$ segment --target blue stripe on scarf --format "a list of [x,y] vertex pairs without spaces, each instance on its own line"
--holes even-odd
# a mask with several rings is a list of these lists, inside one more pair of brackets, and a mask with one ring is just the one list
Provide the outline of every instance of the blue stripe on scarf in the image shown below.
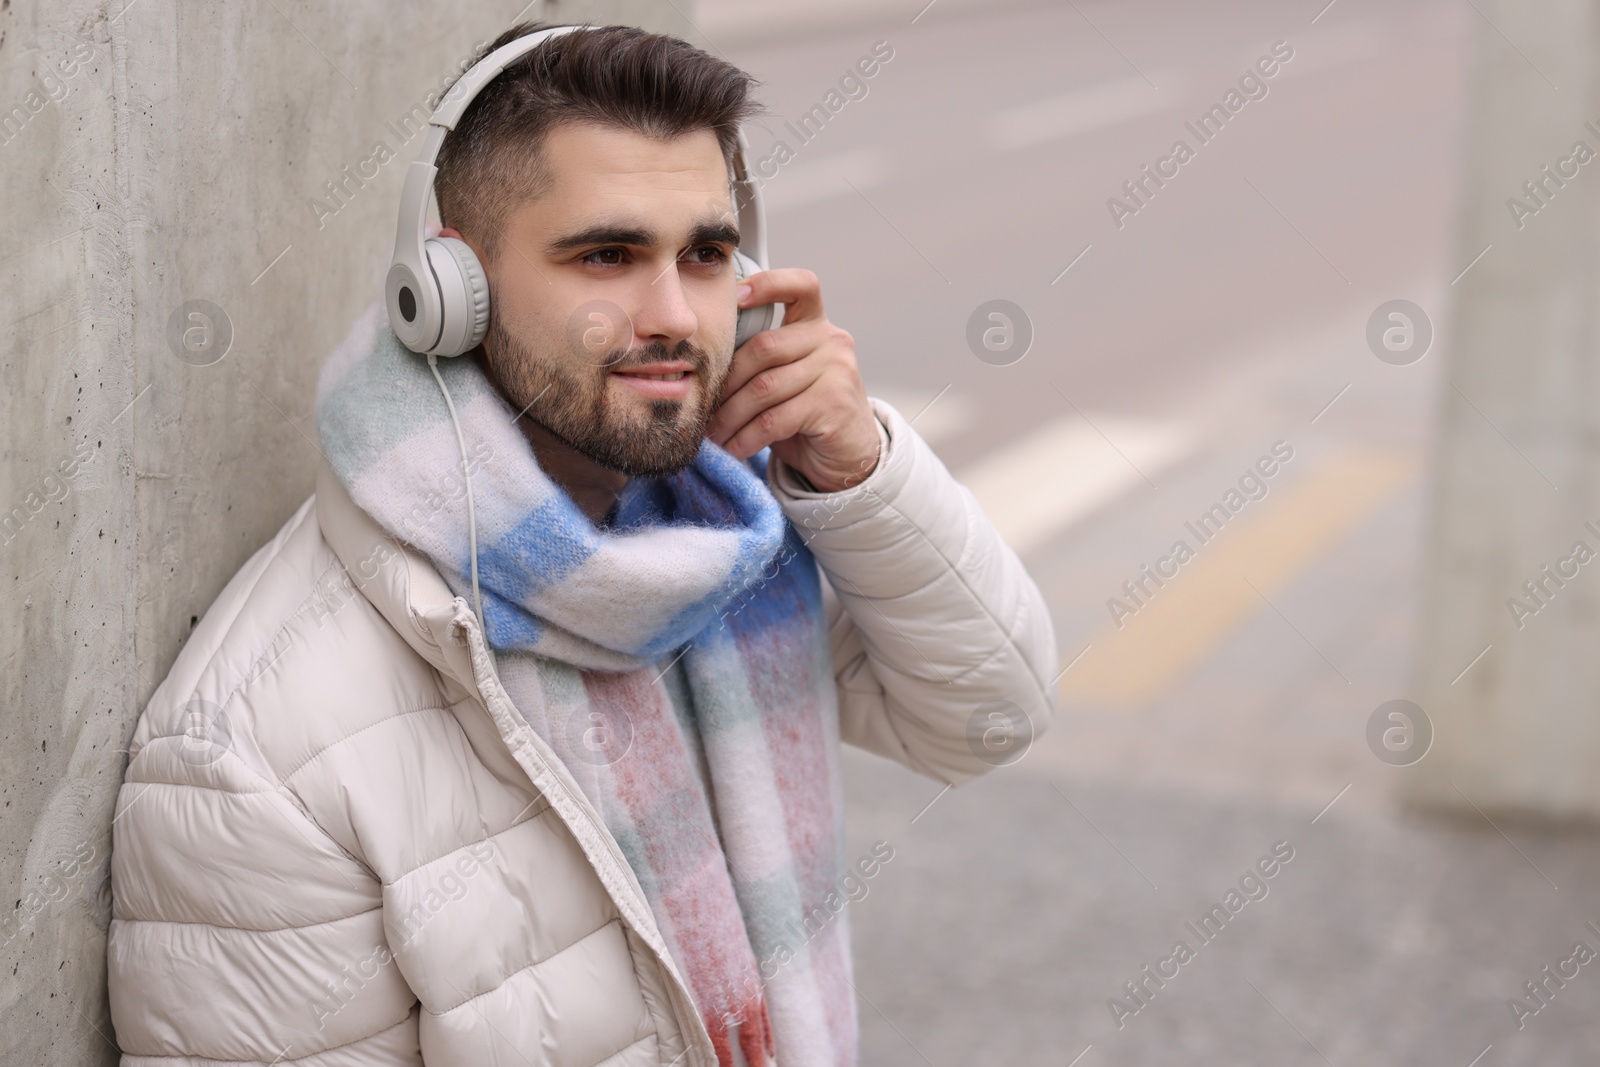
[[479,545],[479,563],[481,580],[485,588],[492,586],[500,597],[527,610],[537,593],[560,582],[590,559],[601,547],[587,519],[564,494],[555,496],[536,506],[513,528],[492,543]]
[[[703,441],[694,465],[663,481],[665,493],[640,494],[643,500],[631,501],[630,519],[652,524],[696,525],[743,530],[722,586],[701,602],[681,610],[639,653],[644,656],[656,657],[675,649],[710,627],[718,626],[732,605],[751,596],[766,582],[762,575],[792,529],[780,510],[773,507],[764,483],[769,450],[764,449],[745,464]],[[692,521],[670,519],[664,511],[651,515],[642,510],[651,503],[659,507],[662,499],[675,503],[677,513],[695,516]],[[715,476],[719,485],[713,485],[706,475]]]

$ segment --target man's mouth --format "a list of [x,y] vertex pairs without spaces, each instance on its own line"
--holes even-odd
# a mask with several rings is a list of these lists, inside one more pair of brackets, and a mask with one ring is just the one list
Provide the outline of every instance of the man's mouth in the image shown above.
[[679,361],[668,363],[658,363],[615,370],[610,372],[623,381],[625,385],[652,399],[676,399],[688,394],[689,380],[694,374],[694,365]]

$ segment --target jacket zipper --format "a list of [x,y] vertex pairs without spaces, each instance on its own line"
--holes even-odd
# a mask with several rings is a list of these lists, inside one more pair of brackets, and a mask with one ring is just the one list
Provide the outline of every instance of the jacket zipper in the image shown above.
[[[456,597],[453,623],[466,635],[474,687],[501,734],[503,743],[575,838],[617,906],[655,956],[676,993],[678,1022],[685,1038],[685,1055],[695,1051],[696,1044],[703,1055],[713,1044],[696,1007],[693,996],[668,955],[657,928],[647,900],[632,890],[627,872],[631,870],[611,834],[586,797],[567,788],[552,768],[549,773],[554,788],[560,790],[588,821],[592,837],[605,847],[621,876],[612,880],[621,882],[632,908],[622,901],[584,845],[584,837],[550,796],[552,790],[538,785],[539,778],[523,763],[519,747],[511,742],[490,704],[490,688],[512,712],[506,717],[522,742],[548,767],[560,764],[554,753],[542,751],[543,742],[521,716],[500,681],[493,656],[474,615],[464,599]],[[649,925],[628,917],[630,909],[647,920]],[[716,1063],[714,1055],[706,1063],[711,1067]],[[673,1064],[682,1063],[682,1055]]]

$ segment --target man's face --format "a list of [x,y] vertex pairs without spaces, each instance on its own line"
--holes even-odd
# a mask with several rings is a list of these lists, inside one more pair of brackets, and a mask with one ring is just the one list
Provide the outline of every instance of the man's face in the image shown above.
[[715,133],[703,129],[665,142],[618,129],[582,123],[559,126],[548,134],[543,153],[548,181],[544,193],[510,212],[496,260],[486,265],[492,292],[491,326],[484,345],[493,376],[511,404],[596,463],[631,476],[656,476],[681,470],[694,460],[731,365],[736,313],[735,278],[731,257],[739,238],[729,199],[727,169]]

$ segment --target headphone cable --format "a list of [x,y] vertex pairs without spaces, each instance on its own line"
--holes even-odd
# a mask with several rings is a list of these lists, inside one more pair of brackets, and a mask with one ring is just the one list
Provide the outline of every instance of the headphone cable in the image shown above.
[[453,424],[460,452],[465,488],[469,530],[470,568],[476,614],[487,644],[488,638],[479,585],[477,543],[474,504],[467,453],[462,430],[453,401],[438,368],[436,354],[428,353],[428,364],[443,395]]

